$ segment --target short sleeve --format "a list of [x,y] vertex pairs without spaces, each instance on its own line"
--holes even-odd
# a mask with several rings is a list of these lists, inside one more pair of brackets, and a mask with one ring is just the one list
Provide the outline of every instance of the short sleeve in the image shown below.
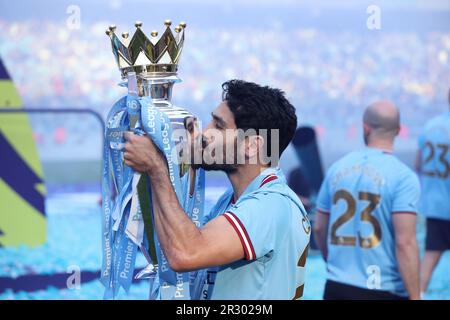
[[394,194],[392,209],[393,213],[399,212],[418,213],[418,209],[420,197],[420,184],[416,174],[408,170],[405,174],[400,176],[401,178],[398,182]]
[[237,233],[242,244],[245,254],[245,259],[250,260],[254,260],[262,257],[271,251],[276,249],[277,243],[281,243],[282,237],[286,234],[289,222],[290,212],[290,200],[281,194],[268,192],[249,196],[232,206],[223,215],[233,227]]
[[329,182],[331,174],[329,170],[325,177],[324,181],[322,182],[321,187],[319,191],[317,199],[316,204],[317,209],[323,212],[330,212],[331,208],[331,195]]

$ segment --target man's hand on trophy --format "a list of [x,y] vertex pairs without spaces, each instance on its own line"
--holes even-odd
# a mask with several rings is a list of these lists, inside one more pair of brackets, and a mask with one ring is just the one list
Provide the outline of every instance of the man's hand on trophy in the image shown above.
[[138,172],[150,174],[162,169],[167,170],[165,159],[152,140],[147,135],[139,136],[130,131],[123,134],[126,140],[124,151],[124,158],[125,164],[129,166]]

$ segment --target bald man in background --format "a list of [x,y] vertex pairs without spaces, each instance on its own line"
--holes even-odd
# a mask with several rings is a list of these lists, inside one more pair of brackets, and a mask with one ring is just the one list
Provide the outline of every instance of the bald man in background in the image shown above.
[[332,165],[328,171],[320,190],[317,202],[318,211],[314,228],[317,243],[327,264],[327,281],[323,299],[419,299],[419,256],[416,238],[416,217],[420,193],[419,181],[415,173],[400,161],[392,154],[394,141],[400,130],[400,115],[398,109],[389,101],[378,101],[367,107],[363,119],[364,140],[366,147],[361,150],[352,152]]

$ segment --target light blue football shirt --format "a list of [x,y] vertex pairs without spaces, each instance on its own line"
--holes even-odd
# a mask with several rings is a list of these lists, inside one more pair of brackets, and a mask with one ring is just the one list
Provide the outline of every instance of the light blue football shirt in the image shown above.
[[317,203],[317,208],[324,212],[329,212],[329,225],[327,242],[328,248],[327,266],[328,274],[328,279],[338,282],[363,288],[388,291],[403,296],[407,295],[405,288],[398,269],[395,248],[395,238],[392,217],[396,212],[405,212],[416,214],[420,195],[420,188],[418,179],[414,172],[392,155],[381,150],[370,148],[365,148],[360,151],[353,152],[336,162],[328,171],[320,190]]
[[207,279],[202,292],[201,299],[225,299],[229,300],[248,299],[291,299],[301,297],[303,291],[305,267],[311,229],[305,209],[295,193],[287,186],[285,177],[280,169],[270,168],[265,170],[253,180],[236,202],[232,204],[233,189],[226,191],[211,211],[207,220],[211,220],[222,214],[233,227],[240,239],[245,253],[245,259],[226,265],[209,269]]
[[447,220],[450,220],[450,111],[431,119],[426,125],[422,133],[419,137],[419,148],[421,151],[421,157],[422,169],[420,174],[422,187],[421,212],[428,217]]

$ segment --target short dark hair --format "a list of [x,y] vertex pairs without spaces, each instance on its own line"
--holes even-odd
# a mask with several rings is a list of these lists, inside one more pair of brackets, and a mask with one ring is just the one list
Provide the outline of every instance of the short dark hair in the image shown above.
[[244,130],[253,129],[259,134],[259,129],[267,129],[267,139],[266,144],[267,152],[267,156],[271,156],[271,129],[279,129],[279,156],[286,149],[293,137],[297,126],[297,118],[294,106],[286,99],[285,94],[282,90],[265,86],[261,86],[257,84],[240,80],[231,80],[221,84],[223,89],[222,100],[226,102],[234,117],[237,128]]

